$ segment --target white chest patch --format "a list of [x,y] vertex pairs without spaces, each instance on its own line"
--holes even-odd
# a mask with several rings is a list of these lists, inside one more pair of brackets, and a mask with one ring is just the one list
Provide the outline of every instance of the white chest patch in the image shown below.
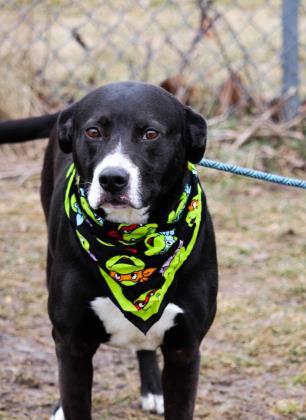
[[119,347],[127,348],[133,350],[154,350],[159,347],[162,343],[165,332],[174,325],[174,320],[176,315],[183,312],[182,308],[170,302],[165,309],[161,317],[150,329],[146,335],[145,335],[129,321],[125,318],[121,312],[112,302],[109,298],[104,298],[98,297],[91,302],[91,307],[99,318],[103,323],[108,334],[112,334],[110,340],[107,344],[113,345]]

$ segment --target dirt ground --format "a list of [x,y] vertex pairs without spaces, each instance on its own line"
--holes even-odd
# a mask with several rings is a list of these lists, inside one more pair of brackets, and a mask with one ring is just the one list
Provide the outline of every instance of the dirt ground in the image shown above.
[[[220,269],[219,309],[215,323],[202,345],[201,374],[196,407],[195,419],[300,419],[306,419],[306,272],[306,199],[303,191],[262,184],[208,170],[201,170],[216,228]],[[0,359],[1,373],[0,420],[26,419],[37,420],[47,419],[58,396],[56,364],[50,332],[50,324],[46,313],[45,264],[46,233],[39,201],[39,176],[35,174],[28,178],[7,179],[0,181],[0,277]],[[131,352],[101,346],[95,358],[95,381],[93,399],[94,419],[159,419],[155,416],[144,415],[139,408],[139,383],[135,357]]]

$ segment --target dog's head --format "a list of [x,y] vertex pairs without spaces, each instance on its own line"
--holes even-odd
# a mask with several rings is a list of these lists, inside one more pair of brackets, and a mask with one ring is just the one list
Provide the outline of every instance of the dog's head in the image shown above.
[[124,222],[124,209],[134,209],[135,220],[129,222],[144,223],[157,202],[167,196],[183,178],[187,161],[198,162],[203,156],[206,143],[206,121],[190,108],[182,105],[176,98],[161,88],[149,84],[133,82],[122,82],[107,85],[92,92],[60,114],[57,123],[58,137],[61,149],[66,153],[72,152],[75,165],[88,194],[88,201],[93,209],[103,209],[113,221]]

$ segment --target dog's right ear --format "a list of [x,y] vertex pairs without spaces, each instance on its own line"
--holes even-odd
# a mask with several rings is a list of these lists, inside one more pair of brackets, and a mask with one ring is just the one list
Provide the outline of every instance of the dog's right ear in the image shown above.
[[59,114],[56,125],[58,139],[61,150],[65,153],[69,153],[72,151],[73,131],[73,117],[75,110],[75,104],[64,110]]

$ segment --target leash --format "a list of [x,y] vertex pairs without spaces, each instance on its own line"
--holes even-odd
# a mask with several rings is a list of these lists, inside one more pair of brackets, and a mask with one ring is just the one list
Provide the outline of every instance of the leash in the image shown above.
[[218,170],[228,172],[239,175],[248,177],[253,178],[264,181],[297,188],[306,189],[306,180],[291,178],[286,177],[261,171],[255,170],[248,168],[225,163],[208,159],[202,159],[198,164],[204,167]]

